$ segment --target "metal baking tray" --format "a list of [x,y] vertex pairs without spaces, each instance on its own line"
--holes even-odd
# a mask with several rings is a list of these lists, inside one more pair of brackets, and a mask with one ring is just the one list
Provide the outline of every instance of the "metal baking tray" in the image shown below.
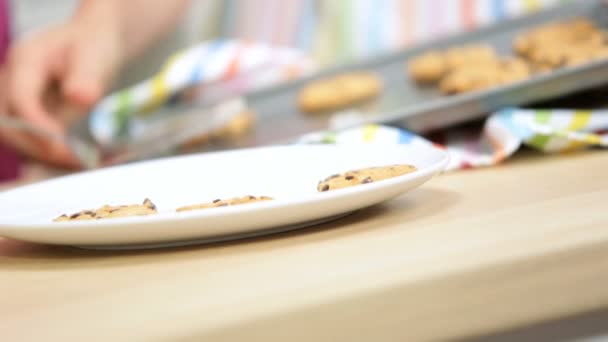
[[[252,132],[234,140],[214,145],[212,149],[234,148],[263,145],[287,141],[305,133],[331,128],[339,115],[350,118],[342,123],[342,127],[367,123],[385,123],[396,124],[415,132],[422,133],[483,117],[493,111],[506,106],[519,106],[560,97],[608,83],[608,60],[595,61],[584,65],[560,69],[516,83],[487,90],[457,95],[443,95],[436,88],[419,86],[409,79],[406,70],[407,60],[428,50],[442,49],[472,43],[486,43],[494,47],[501,56],[513,55],[512,42],[517,35],[534,27],[554,21],[564,20],[574,17],[585,17],[602,27],[608,27],[608,0],[581,0],[575,2],[507,21],[474,31],[455,35],[390,54],[379,56],[351,64],[333,67],[322,72],[293,82],[247,94],[246,99],[249,106],[258,114],[258,121]],[[353,109],[349,113],[309,114],[298,111],[296,99],[299,90],[309,82],[341,73],[356,70],[368,70],[376,73],[383,79],[384,89],[381,95],[375,100]]]

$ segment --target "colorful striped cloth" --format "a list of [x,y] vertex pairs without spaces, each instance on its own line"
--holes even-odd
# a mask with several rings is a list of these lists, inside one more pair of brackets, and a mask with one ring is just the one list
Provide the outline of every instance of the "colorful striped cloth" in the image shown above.
[[473,168],[498,164],[512,155],[523,145],[548,153],[569,152],[588,147],[608,147],[608,111],[570,110],[529,110],[517,108],[505,108],[489,116],[481,130],[476,127],[453,129],[436,133],[428,137],[419,136],[400,128],[387,126],[369,125],[341,131],[331,131],[311,133],[302,137],[299,143],[354,144],[399,144],[434,145],[448,150],[451,158],[448,170]]
[[91,116],[91,133],[100,144],[107,144],[122,137],[127,133],[129,120],[132,115],[144,115],[162,105],[177,103],[213,104],[232,96],[293,79],[312,72],[317,68],[310,58],[296,50],[285,48],[273,48],[267,45],[234,40],[216,40],[202,43],[172,56],[155,76],[136,85],[110,95],[102,100],[93,110]]

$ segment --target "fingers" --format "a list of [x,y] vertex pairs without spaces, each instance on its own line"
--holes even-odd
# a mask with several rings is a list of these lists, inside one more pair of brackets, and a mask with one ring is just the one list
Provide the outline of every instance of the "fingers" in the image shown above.
[[[121,63],[123,58],[121,54],[122,39],[118,30],[103,22],[94,25],[87,22],[79,22],[74,24],[44,31],[21,42],[11,49],[8,65],[8,75],[2,93],[7,95],[5,100],[0,99],[0,114],[17,116],[40,128],[60,137],[65,134],[65,123],[73,118],[73,113],[86,113],[102,96],[114,73]],[[46,139],[35,135],[12,131],[8,132],[0,128],[2,137],[25,154],[56,165],[71,167],[78,167],[76,159],[60,139]]]
[[58,134],[63,133],[63,128],[60,122],[45,109],[43,103],[43,96],[45,91],[51,80],[51,71],[44,55],[34,45],[25,45],[16,48],[12,51],[9,59],[9,69],[6,82],[6,86],[8,97],[6,100],[5,109],[12,113],[22,117],[35,125],[42,127]]
[[[60,119],[51,113],[45,105],[45,98],[49,87],[55,78],[56,68],[51,62],[58,59],[53,56],[62,50],[50,37],[44,44],[36,40],[28,41],[18,45],[11,50],[7,64],[0,74],[0,85],[2,89],[0,99],[0,115],[7,115],[16,116],[43,130],[59,137],[63,136],[64,128]],[[0,129],[0,138],[7,144],[15,148],[23,154],[57,166],[73,168],[77,168],[79,163],[69,150],[61,141],[13,129]]]
[[40,159],[54,165],[66,168],[77,170],[82,168],[81,164],[70,149],[63,143],[58,141],[50,140],[44,140],[44,145],[39,147],[38,151],[44,151],[44,156],[36,156]]
[[72,169],[76,170],[82,168],[79,162],[65,145],[46,139],[19,131],[0,128],[0,140],[18,151],[24,155],[29,157],[55,166]]
[[[94,31],[90,36],[88,39],[77,39],[69,51],[69,67],[65,75],[65,80],[63,84],[63,92],[66,98],[75,104],[87,109],[101,98],[118,66],[120,58],[118,54],[118,37],[113,37],[111,32],[100,32]],[[91,39],[90,37],[96,37],[100,39]]]

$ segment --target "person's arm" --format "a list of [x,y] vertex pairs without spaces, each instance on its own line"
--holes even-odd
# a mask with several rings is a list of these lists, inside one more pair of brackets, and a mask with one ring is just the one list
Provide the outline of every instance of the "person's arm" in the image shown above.
[[[16,42],[9,52],[8,62],[2,67],[0,98],[0,112],[21,117],[35,124],[58,133],[63,133],[63,123],[58,114],[70,108],[84,113],[101,98],[117,72],[128,60],[136,57],[173,27],[189,4],[189,0],[82,0],[72,18],[60,25],[43,30]],[[75,165],[75,160],[63,145],[0,129],[2,139],[30,156],[52,163],[67,166]]]
[[190,2],[189,0],[131,0],[127,1],[121,0],[82,0],[76,12],[75,18],[87,21],[91,19],[114,21],[122,36],[125,49],[125,57],[129,59],[137,55],[147,48],[152,43],[171,29],[187,8]]
[[[171,30],[189,4],[189,0],[82,0],[73,18],[74,26],[84,29],[89,37],[101,36],[113,41],[115,52],[114,61],[108,61],[104,64],[98,57],[105,54],[94,39],[89,39],[88,43],[83,41],[84,47],[79,51],[82,55],[74,57],[82,69],[78,70],[75,64],[74,73],[67,80],[64,90],[68,98],[72,97],[75,102],[83,101],[85,105],[89,105],[100,96],[114,74],[123,64],[137,56],[165,34]],[[91,72],[98,77],[98,85],[103,89],[89,89]]]

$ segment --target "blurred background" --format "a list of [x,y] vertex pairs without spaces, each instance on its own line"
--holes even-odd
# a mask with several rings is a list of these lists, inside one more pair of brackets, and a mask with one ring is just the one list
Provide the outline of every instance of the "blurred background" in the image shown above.
[[[308,52],[320,65],[329,65],[402,48],[423,41],[439,38],[449,34],[484,26],[506,18],[519,16],[570,1],[558,0],[331,0],[192,0],[190,9],[175,30],[135,62],[129,65],[114,85],[114,89],[125,87],[153,75],[171,54],[201,41],[218,38],[238,38],[275,45],[292,47]],[[12,0],[13,32],[16,39],[30,32],[64,20],[69,17],[77,4],[77,0],[42,1],[38,0]]]

